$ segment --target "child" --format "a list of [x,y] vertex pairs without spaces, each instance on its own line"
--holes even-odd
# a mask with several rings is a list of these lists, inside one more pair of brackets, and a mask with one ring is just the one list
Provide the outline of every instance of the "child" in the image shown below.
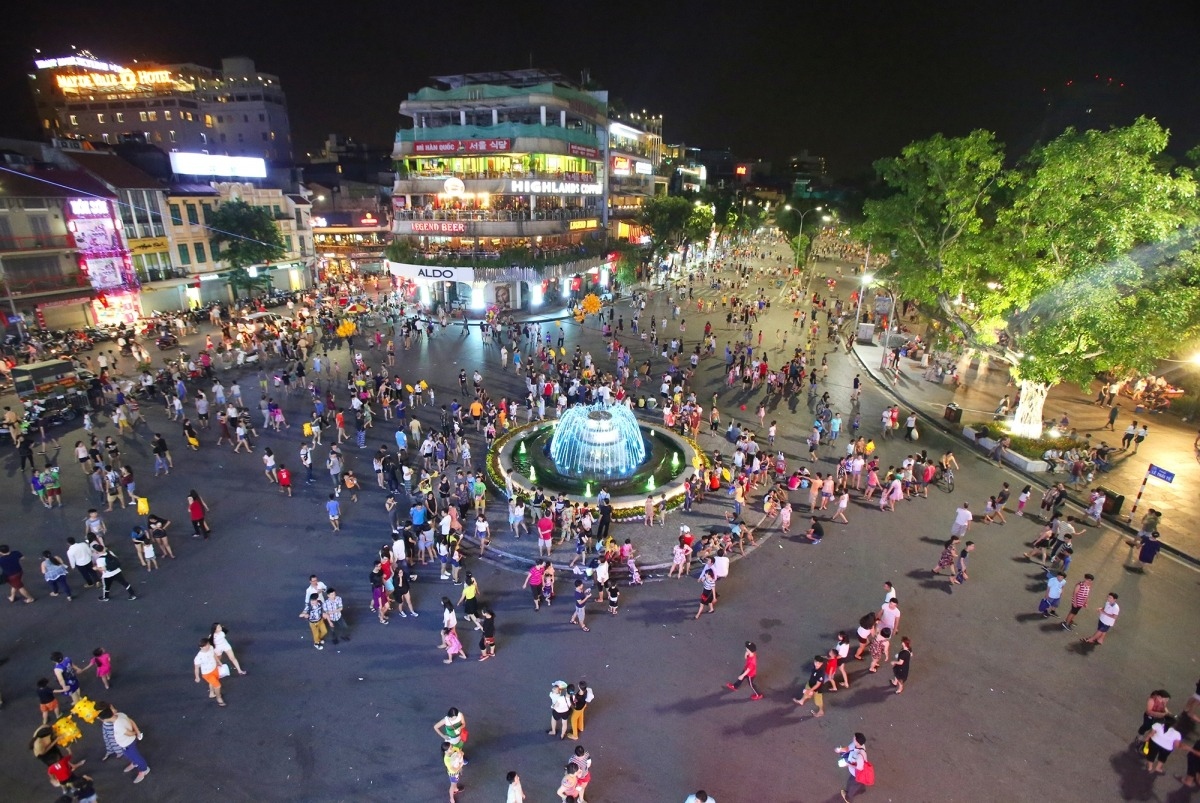
[[549,607],[553,599],[554,593],[555,571],[552,564],[547,561],[543,574],[542,581],[542,598]]
[[615,580],[610,580],[607,589],[607,595],[609,611],[611,615],[618,615],[619,601],[619,590]]
[[[97,678],[100,679],[106,689],[110,689],[110,682],[112,669],[111,656],[102,648],[96,648],[93,652],[93,657],[89,663],[82,668],[87,670],[95,665]],[[156,562],[154,567],[158,568]]]
[[351,494],[351,502],[358,502],[357,493],[359,486],[359,482],[353,471],[346,471],[343,478],[344,484],[346,488]]
[[53,713],[56,719],[62,716],[58,702],[55,696],[54,690],[50,688],[50,682],[47,678],[42,678],[37,681],[37,694],[42,717],[43,725],[49,724],[49,716]]
[[1026,485],[1021,492],[1018,498],[1018,502],[1016,515],[1023,518],[1025,506],[1031,495],[1031,485]]
[[148,572],[159,569],[157,561],[156,553],[153,541],[144,531],[139,543],[145,567]]
[[292,495],[292,487],[291,472],[285,465],[281,463],[278,468],[277,473],[279,487],[281,494],[285,492],[290,498]]
[[439,646],[447,651],[448,658],[442,662],[445,664],[451,664],[456,656],[460,656],[467,661],[467,656],[463,650],[461,642],[452,628],[442,628],[442,644]]
[[340,530],[340,503],[338,502],[335,494],[329,494],[328,500],[326,504],[327,513],[331,524],[332,530],[336,532]]
[[785,534],[790,533],[790,528],[792,513],[792,507],[790,502],[784,504],[780,512],[780,520],[781,532]]

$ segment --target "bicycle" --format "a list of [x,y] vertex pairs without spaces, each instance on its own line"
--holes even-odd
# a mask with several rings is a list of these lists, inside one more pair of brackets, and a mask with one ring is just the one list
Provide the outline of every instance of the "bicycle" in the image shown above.
[[955,478],[953,470],[948,468],[944,469],[938,481],[938,486],[943,488],[948,493],[953,493],[955,488]]

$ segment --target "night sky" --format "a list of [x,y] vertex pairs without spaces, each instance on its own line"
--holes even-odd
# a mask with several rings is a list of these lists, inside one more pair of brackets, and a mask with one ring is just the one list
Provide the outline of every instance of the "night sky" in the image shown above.
[[89,48],[101,59],[183,61],[218,66],[221,56],[245,55],[281,78],[288,100],[297,155],[317,148],[327,133],[336,131],[370,143],[389,144],[399,121],[398,103],[438,74],[540,66],[577,78],[583,69],[629,108],[664,114],[665,140],[707,147],[731,147],[739,157],[779,161],[803,149],[826,157],[833,175],[860,174],[877,157],[895,154],[904,144],[940,131],[951,136],[979,127],[995,130],[1014,150],[1026,147],[1045,129],[1047,90],[1075,81],[1075,92],[1111,78],[1125,88],[1094,97],[1120,123],[1146,113],[1171,128],[1176,155],[1200,143],[1200,2],[882,3],[569,3],[276,2],[260,0],[238,3],[18,2],[7,4],[0,40],[0,136],[28,136],[35,121],[25,78],[36,46],[49,56],[67,54],[69,45]]

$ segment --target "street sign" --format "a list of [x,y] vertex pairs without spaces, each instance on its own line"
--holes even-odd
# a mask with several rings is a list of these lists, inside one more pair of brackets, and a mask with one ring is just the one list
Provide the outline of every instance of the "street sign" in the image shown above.
[[1148,471],[1149,475],[1168,483],[1172,483],[1175,477],[1174,473],[1159,467],[1151,464]]

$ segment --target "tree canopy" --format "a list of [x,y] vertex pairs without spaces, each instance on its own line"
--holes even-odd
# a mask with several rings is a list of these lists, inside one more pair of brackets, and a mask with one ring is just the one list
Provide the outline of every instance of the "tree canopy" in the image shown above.
[[[1129,126],[1105,131],[1067,131],[1006,168],[1004,148],[989,131],[977,131],[960,138],[935,137],[907,146],[899,157],[876,162],[876,169],[893,194],[865,202],[865,237],[896,252],[885,277],[905,295],[933,309],[971,345],[1004,358],[1019,381],[1044,388],[1062,381],[1088,382],[1098,371],[1147,370],[1200,330],[1200,277],[1193,239],[1197,220],[1196,183],[1190,172],[1170,170],[1161,158],[1169,136],[1156,122],[1142,117]],[[1035,410],[1018,411],[1018,419],[1029,426],[1040,422],[1040,402]]]
[[212,214],[209,220],[209,227],[215,232],[214,241],[221,247],[220,256],[231,268],[226,278],[236,294],[238,287],[250,288],[269,285],[269,276],[251,277],[245,268],[280,259],[286,251],[279,229],[270,211],[263,207],[251,205],[240,199],[234,199],[221,204]]
[[660,259],[673,247],[706,238],[713,227],[713,209],[702,202],[697,203],[680,196],[656,196],[647,200],[642,209],[640,223],[650,230],[652,254]]

